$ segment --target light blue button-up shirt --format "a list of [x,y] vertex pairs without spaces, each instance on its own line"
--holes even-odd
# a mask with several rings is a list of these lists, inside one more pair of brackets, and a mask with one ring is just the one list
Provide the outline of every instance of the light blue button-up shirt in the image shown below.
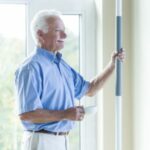
[[[65,62],[61,57],[60,53],[55,54],[46,50],[41,48],[37,48],[36,52],[31,56],[17,69],[15,76],[15,81],[18,98],[18,102],[19,114],[36,110],[37,109],[60,110],[64,110],[74,106],[75,99],[80,99],[88,90],[89,86],[89,82],[85,81],[82,76],[78,73]],[[33,123],[26,121],[22,121],[23,125],[26,130],[30,130],[37,131],[43,129],[50,131],[57,132],[64,132],[68,131],[74,127],[74,121],[66,120],[62,121],[51,122],[45,123]]]

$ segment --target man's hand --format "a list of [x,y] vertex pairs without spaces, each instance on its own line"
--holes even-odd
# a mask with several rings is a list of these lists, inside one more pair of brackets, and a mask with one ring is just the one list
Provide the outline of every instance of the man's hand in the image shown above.
[[69,108],[64,111],[64,113],[65,119],[70,120],[79,121],[83,120],[85,113],[83,106],[78,106],[70,108]]
[[119,59],[120,61],[124,61],[125,57],[125,52],[122,48],[120,51],[121,52],[114,52],[112,53],[110,62],[108,64],[104,69],[101,74],[100,74],[93,79],[90,83],[90,87],[87,93],[86,94],[87,96],[91,96],[90,97],[95,95],[103,86],[113,72],[115,68],[115,63],[116,59]]
[[118,59],[123,62],[125,59],[125,50],[123,49],[121,49],[120,52],[113,52],[111,56],[111,63],[115,65],[115,60]]

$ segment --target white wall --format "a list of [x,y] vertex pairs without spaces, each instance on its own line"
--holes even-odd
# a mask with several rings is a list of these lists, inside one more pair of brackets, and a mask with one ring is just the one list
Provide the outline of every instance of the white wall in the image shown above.
[[133,96],[134,120],[134,131],[133,129],[134,137],[134,150],[146,150],[150,149],[150,116],[149,118],[150,112],[150,93],[149,89],[150,81],[150,51],[150,10],[149,5],[150,7],[150,1],[148,0],[133,0],[133,18],[132,22],[133,24],[132,28],[133,40],[133,69],[132,73],[133,85]]
[[[124,2],[123,21],[124,32],[123,41],[123,46],[126,50],[127,57],[124,66],[124,79],[123,102],[123,150],[146,150],[150,149],[150,141],[149,143],[150,135],[150,116],[149,118],[150,110],[150,94],[149,90],[150,80],[150,66],[149,68],[150,60],[150,7],[150,0],[131,0],[133,1],[126,0]],[[104,122],[104,131],[104,150],[114,150],[114,93],[114,77],[112,77],[108,84],[104,87],[104,103],[103,101],[104,109],[104,116],[103,114]],[[103,49],[104,47],[103,53],[104,57],[103,58],[105,65],[109,57],[110,50],[114,48],[114,30],[115,26],[114,19],[114,0],[112,1],[105,0],[103,4]]]

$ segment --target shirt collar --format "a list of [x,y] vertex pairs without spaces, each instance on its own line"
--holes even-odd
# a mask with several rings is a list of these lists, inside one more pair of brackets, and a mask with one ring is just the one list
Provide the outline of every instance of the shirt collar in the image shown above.
[[46,57],[51,61],[55,63],[59,63],[61,59],[62,55],[61,53],[57,52],[56,54],[52,52],[42,48],[38,48],[37,47],[36,52]]

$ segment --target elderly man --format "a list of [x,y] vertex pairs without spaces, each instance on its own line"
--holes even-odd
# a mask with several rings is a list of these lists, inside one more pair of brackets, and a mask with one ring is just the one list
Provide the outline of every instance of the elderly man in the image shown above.
[[75,121],[81,121],[84,117],[84,108],[81,106],[74,106],[75,99],[81,99],[84,95],[91,96],[95,95],[102,87],[107,79],[112,73],[115,67],[115,59],[118,58],[122,60],[124,59],[124,52],[116,53],[114,52],[108,65],[101,74],[96,77],[90,82],[86,81],[81,75],[72,68],[62,59],[62,55],[59,51],[64,47],[64,42],[67,37],[64,24],[58,12],[49,10],[43,10],[36,14],[32,22],[32,28],[33,36],[35,40],[36,44],[36,51],[17,69],[15,81],[18,97],[19,116],[25,129],[25,136],[23,150],[68,150],[68,141],[67,136],[74,125]]

